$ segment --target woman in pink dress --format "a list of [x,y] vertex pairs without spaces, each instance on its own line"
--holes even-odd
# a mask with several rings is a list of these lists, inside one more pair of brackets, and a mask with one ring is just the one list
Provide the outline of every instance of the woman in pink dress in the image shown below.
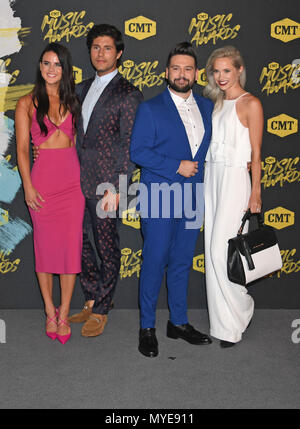
[[[51,43],[45,48],[40,57],[35,86],[32,93],[23,97],[18,101],[15,117],[18,164],[23,183],[25,198],[32,219],[34,235],[35,267],[47,314],[46,333],[51,339],[57,339],[64,344],[70,337],[71,331],[67,320],[77,273],[81,272],[82,225],[84,209],[84,199],[80,185],[80,168],[75,145],[76,122],[81,113],[80,105],[75,94],[71,55],[66,48],[56,43]],[[61,306],[56,310],[52,298],[53,274],[59,274],[61,289]],[[30,134],[34,145],[39,147],[39,154],[30,174],[30,160],[29,156]]]

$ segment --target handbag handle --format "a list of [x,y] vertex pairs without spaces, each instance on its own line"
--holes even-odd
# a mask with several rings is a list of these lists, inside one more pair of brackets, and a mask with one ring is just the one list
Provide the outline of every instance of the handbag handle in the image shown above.
[[261,228],[264,226],[264,222],[261,213],[251,213],[250,209],[248,209],[242,219],[242,223],[241,226],[238,231],[237,235],[241,235],[243,231],[243,229],[247,220],[250,220],[251,216],[255,215],[257,218],[259,228]]

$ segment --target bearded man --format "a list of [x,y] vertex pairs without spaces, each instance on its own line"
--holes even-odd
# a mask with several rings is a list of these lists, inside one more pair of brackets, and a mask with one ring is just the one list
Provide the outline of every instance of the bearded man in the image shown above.
[[156,306],[163,277],[166,269],[170,317],[167,326],[167,336],[174,339],[180,338],[192,344],[210,344],[211,340],[208,336],[199,332],[188,323],[187,310],[187,292],[189,275],[192,264],[196,242],[203,219],[203,179],[204,161],[211,137],[211,117],[213,106],[211,101],[193,93],[192,88],[197,78],[197,58],[190,42],[181,42],[169,54],[166,67],[166,78],[168,86],[163,93],[141,104],[138,109],[132,133],[130,151],[131,160],[141,167],[141,187],[139,197],[139,206],[141,217],[141,227],[144,240],[139,294],[140,316],[139,350],[144,356],[153,357],[158,356],[158,344],[155,331]]

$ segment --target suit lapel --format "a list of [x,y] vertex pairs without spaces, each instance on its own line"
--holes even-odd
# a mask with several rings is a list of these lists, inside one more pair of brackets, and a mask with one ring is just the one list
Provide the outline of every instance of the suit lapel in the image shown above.
[[80,102],[82,105],[83,103],[83,102],[89,89],[90,89],[90,87],[94,80],[94,78],[91,78],[87,80],[86,83],[83,88],[79,96]]
[[179,133],[182,135],[182,140],[185,141],[186,146],[188,151],[191,155],[192,158],[192,154],[188,138],[185,127],[175,104],[169,92],[170,91],[167,87],[163,94],[164,95],[164,99],[172,118],[172,124],[177,125]]
[[195,155],[194,159],[196,158],[199,153],[203,150],[204,150],[204,146],[203,143],[205,143],[207,139],[207,137],[210,127],[210,122],[209,118],[207,114],[207,111],[204,106],[201,99],[197,94],[193,94],[201,114],[203,122],[204,128],[204,133],[202,141],[198,150]]
[[[90,117],[88,125],[86,130],[86,134],[87,136],[88,130],[94,119],[95,115],[97,116],[97,120],[99,120],[99,112],[101,108],[105,102],[109,97],[113,88],[119,80],[121,76],[120,76],[119,72],[108,84],[98,99],[94,107]],[[88,92],[86,92],[85,97],[87,93]]]
[[[82,105],[88,91],[94,79],[95,78],[91,78],[87,80],[86,80],[82,87],[81,92],[80,91],[77,95],[81,105]],[[78,141],[80,141],[84,136],[83,121],[82,114],[80,118],[78,121],[77,130]]]

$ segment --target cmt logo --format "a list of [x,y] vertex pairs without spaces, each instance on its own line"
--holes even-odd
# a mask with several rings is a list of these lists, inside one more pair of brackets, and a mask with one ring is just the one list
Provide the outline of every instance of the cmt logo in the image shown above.
[[265,212],[264,218],[265,224],[273,227],[279,230],[285,228],[289,226],[294,225],[295,220],[295,216],[294,212],[291,211],[281,207],[276,207],[278,208]]
[[142,40],[156,35],[156,22],[142,16],[138,16],[127,21],[125,21],[125,34],[131,37],[133,37],[139,40]]
[[204,275],[205,271],[204,254],[202,254],[193,258],[193,269],[197,271],[202,272]]
[[198,72],[198,77],[197,84],[201,85],[202,86],[206,86],[208,83],[205,71],[205,68],[201,69],[199,69]]
[[135,208],[132,208],[127,210],[122,213],[122,223],[126,225],[132,227],[136,229],[140,229],[140,217],[138,213],[136,212]]
[[265,161],[266,164],[274,164],[276,162],[276,158],[272,156],[270,156],[266,158]]
[[268,66],[270,70],[277,70],[279,67],[279,63],[275,62],[272,62],[271,64],[270,62]]
[[50,11],[49,15],[50,17],[55,19],[60,17],[61,16],[61,12],[58,10],[53,10],[51,11]]
[[291,134],[299,132],[298,131],[298,120],[285,114],[281,114],[281,115],[268,119],[267,124],[267,128],[268,132],[276,135],[280,137],[285,137]]
[[272,24],[271,25],[271,37],[281,40],[283,42],[289,42],[300,37],[300,24],[288,18],[283,19]]
[[75,84],[77,84],[81,82],[82,82],[82,69],[79,68],[75,66],[73,66],[73,73]]

